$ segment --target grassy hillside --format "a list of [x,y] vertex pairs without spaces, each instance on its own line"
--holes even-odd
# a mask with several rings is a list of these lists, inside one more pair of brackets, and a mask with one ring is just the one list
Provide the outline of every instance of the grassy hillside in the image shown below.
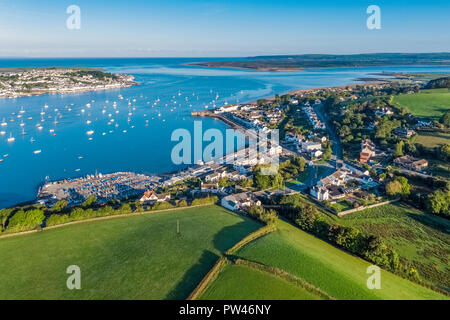
[[429,90],[423,90],[415,94],[401,94],[394,97],[394,103],[400,106],[405,107],[414,115],[421,117],[431,118],[435,119],[439,119],[446,111],[450,109],[450,91],[447,89],[431,89]]
[[438,286],[445,287],[450,290],[449,268],[450,244],[450,238],[449,234],[450,226],[450,221],[440,217],[423,213],[421,211],[399,205],[390,204],[385,206],[369,209],[359,212],[347,215],[342,218],[342,224],[354,227],[364,232],[379,236],[387,243],[395,248],[400,258],[407,261],[417,270],[422,279]]
[[362,259],[352,256],[312,236],[285,222],[280,221],[278,230],[245,246],[237,253],[240,257],[282,269],[306,281],[330,295],[338,299],[441,299],[446,297],[431,290],[427,289],[387,272],[382,271],[381,278],[381,290],[369,290],[366,285],[367,278],[366,269],[370,264]]
[[235,300],[318,300],[319,298],[305,289],[269,273],[241,265],[226,265],[217,278],[205,292],[201,298],[205,300],[213,299],[214,300],[228,299]]
[[435,147],[441,144],[450,144],[450,133],[440,132],[428,132],[422,131],[421,133],[420,131],[417,140],[417,142],[425,146],[430,147]]
[[[83,223],[0,240],[0,299],[185,299],[217,260],[219,254],[232,246],[246,235],[261,227],[258,223],[243,218],[217,206],[209,206],[182,210]],[[66,286],[67,275],[66,268],[70,265],[78,265],[81,269],[81,290],[68,290]],[[179,220],[181,234],[177,235],[176,230],[177,220]]]

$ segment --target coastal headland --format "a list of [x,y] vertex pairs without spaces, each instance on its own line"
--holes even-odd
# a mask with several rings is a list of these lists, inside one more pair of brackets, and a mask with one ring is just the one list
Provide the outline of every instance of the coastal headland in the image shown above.
[[107,73],[96,68],[84,67],[46,67],[42,68],[30,67],[14,67],[10,68],[0,68],[0,98],[3,97],[13,98],[25,96],[39,95],[49,93],[61,93],[59,94],[113,89],[137,85],[132,75]]

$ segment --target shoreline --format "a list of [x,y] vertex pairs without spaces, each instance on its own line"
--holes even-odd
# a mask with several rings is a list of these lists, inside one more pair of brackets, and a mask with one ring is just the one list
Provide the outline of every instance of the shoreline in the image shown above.
[[[0,98],[8,98],[13,99],[17,98],[37,96],[47,94],[69,94],[107,90],[112,90],[134,86],[139,84],[133,75],[126,74],[105,72],[105,68],[93,67],[60,67],[55,66],[51,67],[8,67],[0,68]],[[87,73],[88,79],[84,79]],[[35,85],[37,84],[44,83],[43,85]],[[19,87],[15,84],[19,82]],[[6,84],[9,80],[9,86]]]
[[[279,96],[287,94],[291,95],[296,94],[307,93],[311,91],[321,90],[328,89],[344,89],[353,88],[357,86],[373,85],[377,85],[386,83],[386,81],[381,79],[380,80],[368,81],[361,83],[345,84],[346,85],[332,86],[320,87],[310,88],[294,89],[282,94]],[[257,100],[264,99],[270,101],[272,101],[276,98],[273,96],[266,98],[261,98],[245,103],[241,103],[244,104],[253,104],[251,105],[257,104]],[[354,81],[358,81],[360,80],[356,80]]]
[[63,91],[49,91],[39,92],[29,93],[25,93],[18,95],[0,95],[0,99],[13,99],[25,97],[30,97],[43,95],[47,94],[54,95],[60,94],[59,95],[73,94],[89,92],[102,91],[112,90],[116,90],[122,88],[126,88],[139,85],[139,83],[135,82],[137,83],[126,85],[119,85],[111,87],[105,88],[92,88],[88,89],[88,88],[84,89],[76,90],[78,89]]
[[421,65],[422,64],[401,65],[397,64],[375,65],[365,65],[351,66],[353,65],[345,66],[309,66],[294,68],[267,67],[242,67],[238,66],[216,65],[208,65],[208,62],[193,62],[191,63],[187,63],[181,64],[187,66],[196,67],[224,69],[232,69],[249,71],[262,72],[304,72],[311,69],[336,69],[351,68],[388,67],[411,66],[419,66],[450,67],[450,65],[444,64],[433,64],[431,65],[427,64]]

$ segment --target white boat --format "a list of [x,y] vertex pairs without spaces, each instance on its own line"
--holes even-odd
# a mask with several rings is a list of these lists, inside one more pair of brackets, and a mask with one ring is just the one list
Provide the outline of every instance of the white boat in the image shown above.
[[6,132],[4,131],[0,131],[0,135],[5,135]]
[[9,142],[14,142],[15,140],[15,139],[12,135],[12,133],[10,133],[10,137],[6,140]]
[[23,106],[21,106],[21,110],[18,112],[22,114],[26,112],[23,110]]
[[7,126],[7,121],[6,123],[5,119],[4,117],[1,123],[1,126]]
[[40,154],[41,152],[41,150],[36,150],[32,152],[35,154]]
[[91,135],[95,132],[92,130],[90,130],[86,132],[87,135]]
[[90,125],[88,124],[91,124],[91,122],[92,121],[88,120],[87,119],[86,124]]

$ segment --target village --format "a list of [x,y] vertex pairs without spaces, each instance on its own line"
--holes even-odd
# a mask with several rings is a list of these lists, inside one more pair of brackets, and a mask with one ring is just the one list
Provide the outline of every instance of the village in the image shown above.
[[[427,176],[427,160],[405,155],[392,158],[392,152],[378,148],[370,138],[361,139],[357,156],[352,159],[341,155],[340,145],[323,114],[324,99],[319,97],[338,92],[341,98],[337,101],[354,100],[359,96],[353,89],[327,88],[298,94],[286,95],[276,101],[259,101],[255,103],[239,105],[226,105],[211,111],[194,112],[191,116],[212,117],[219,118],[243,132],[249,129],[266,133],[279,128],[283,133],[280,143],[269,148],[267,154],[251,153],[249,146],[222,158],[196,164],[177,172],[157,176],[129,173],[97,174],[78,179],[47,183],[39,190],[38,203],[50,206],[61,200],[67,200],[70,206],[80,204],[90,196],[95,196],[99,203],[107,203],[115,199],[139,199],[140,205],[149,206],[163,202],[191,201],[196,198],[214,195],[218,197],[221,204],[228,209],[236,211],[245,211],[253,205],[261,205],[261,188],[256,185],[254,179],[255,168],[269,164],[273,156],[280,157],[282,163],[295,157],[303,158],[307,164],[304,170],[307,177],[304,181],[283,181],[283,188],[273,188],[263,195],[267,198],[272,195],[301,193],[318,205],[337,214],[343,211],[374,204],[388,200],[385,190],[386,163],[400,171]],[[416,133],[413,129],[400,127],[393,130],[393,134],[403,139],[407,139]],[[376,110],[375,116],[393,115],[392,107],[384,106]],[[305,119],[303,128],[292,126],[290,118],[301,118]],[[382,86],[377,86],[372,90],[383,90]]]
[[133,76],[122,74],[112,74],[99,71],[95,69],[87,68],[8,68],[0,70],[0,97],[14,98],[23,96],[38,95],[48,93],[53,94],[57,93],[62,94],[78,92],[113,89],[113,88],[128,87],[136,84]]

